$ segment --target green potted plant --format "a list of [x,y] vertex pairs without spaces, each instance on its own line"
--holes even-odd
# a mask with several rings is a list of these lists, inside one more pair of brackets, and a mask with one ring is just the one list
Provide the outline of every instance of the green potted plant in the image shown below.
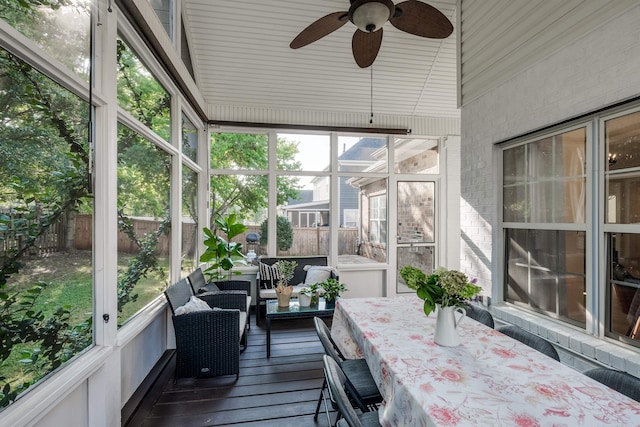
[[424,311],[427,316],[436,309],[436,306],[445,307],[465,307],[471,298],[480,292],[482,288],[476,285],[476,279],[469,281],[465,274],[456,270],[448,270],[442,267],[437,268],[433,273],[427,276],[424,272],[413,266],[406,266],[401,269],[400,274],[407,286],[416,291],[418,297],[424,301]]
[[407,286],[415,290],[418,297],[424,301],[423,310],[427,316],[437,308],[436,327],[433,341],[440,345],[449,347],[458,346],[461,342],[457,332],[458,326],[466,315],[466,305],[472,297],[480,292],[482,288],[476,285],[476,279],[469,281],[467,275],[457,270],[449,270],[440,266],[428,276],[423,272],[414,266],[405,266],[400,270],[400,274]]
[[288,307],[293,290],[293,286],[289,285],[289,281],[293,278],[295,269],[297,265],[297,261],[281,260],[275,263],[277,267],[280,275],[280,279],[275,289],[278,300],[278,305],[281,307]]
[[235,237],[245,232],[248,228],[238,220],[237,215],[233,213],[223,217],[221,216],[215,219],[213,229],[203,228],[206,238],[204,242],[206,249],[204,253],[200,256],[200,261],[209,263],[208,269],[204,270],[204,274],[208,277],[208,281],[230,279],[232,274],[241,274],[239,271],[232,272],[233,267],[237,264],[245,264],[241,243],[230,241]]
[[336,279],[332,278],[329,278],[323,281],[316,284],[323,290],[323,295],[325,299],[327,307],[329,307],[335,304],[335,300],[339,297],[341,293],[348,290],[345,285],[340,282]]
[[319,295],[319,285],[314,283],[304,287],[298,291],[298,295],[300,306],[305,307],[318,304]]

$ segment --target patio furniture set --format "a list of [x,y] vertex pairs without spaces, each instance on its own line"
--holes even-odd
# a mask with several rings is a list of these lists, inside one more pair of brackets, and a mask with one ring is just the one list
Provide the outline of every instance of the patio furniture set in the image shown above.
[[[202,270],[198,268],[187,277],[168,287],[164,292],[171,310],[176,340],[176,364],[174,380],[184,377],[207,377],[231,375],[239,376],[239,363],[240,353],[246,349],[247,332],[250,328],[251,297],[251,282],[243,280],[222,280],[207,283]],[[274,274],[267,278],[257,274],[258,296],[256,303],[256,322],[259,326],[261,317],[266,318],[267,334],[266,353],[270,357],[270,332],[272,319],[293,319],[331,316],[334,308],[326,307],[323,298],[317,305],[300,309],[296,298],[291,301],[290,307],[278,307],[275,290],[278,278]],[[281,259],[286,259],[297,263],[291,283],[297,283],[296,289],[302,288],[310,276],[311,266],[322,266],[327,278],[338,278],[337,273],[327,265],[327,257],[322,257],[266,258],[261,260],[265,266],[271,266]],[[314,273],[315,281],[324,278]]]

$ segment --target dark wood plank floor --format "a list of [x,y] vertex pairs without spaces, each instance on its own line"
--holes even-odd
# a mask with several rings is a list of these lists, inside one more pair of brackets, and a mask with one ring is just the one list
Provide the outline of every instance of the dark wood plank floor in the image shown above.
[[[271,358],[266,358],[266,331],[264,327],[257,327],[253,322],[248,337],[248,348],[241,355],[239,380],[234,383],[235,377],[200,379],[180,379],[173,385],[173,357],[125,427],[156,427],[227,426],[231,425],[271,427],[330,426],[322,404],[317,423],[313,419],[323,379],[321,358],[324,352],[314,329],[312,319],[273,321],[272,326]],[[335,420],[335,413],[331,412],[331,419]]]

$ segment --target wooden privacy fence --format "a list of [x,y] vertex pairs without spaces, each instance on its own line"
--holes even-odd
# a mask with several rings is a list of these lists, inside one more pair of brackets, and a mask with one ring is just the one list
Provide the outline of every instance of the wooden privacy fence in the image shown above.
[[[75,249],[90,249],[92,244],[92,215],[78,215],[76,219],[76,233],[74,241],[75,245]],[[141,238],[147,234],[157,231],[161,222],[153,219],[132,218],[133,229],[136,236]],[[195,250],[196,240],[197,235],[196,224],[192,223],[182,223],[182,248],[188,249],[187,254],[192,255]],[[137,244],[133,241],[124,232],[118,231],[118,252],[136,254],[139,250]],[[170,235],[162,235],[159,239],[156,251],[158,255],[169,255]]]
[[[45,233],[38,239],[31,255],[39,256],[44,254],[72,249],[79,250],[91,250],[93,234],[92,225],[92,215],[84,214],[78,214],[71,218],[66,218],[48,228]],[[303,227],[294,227],[293,247],[286,251],[278,251],[278,255],[292,255],[300,256],[324,254],[329,254],[329,239],[330,231],[328,227],[307,228]],[[357,254],[358,230],[354,228],[340,228],[338,234],[338,246],[339,254]],[[201,228],[196,228],[196,224],[190,223],[182,223],[182,246],[191,256],[195,250],[198,234],[202,232]],[[134,232],[139,238],[158,229],[160,221],[150,219],[132,218]],[[255,245],[246,243],[246,234],[251,233],[260,233],[260,226],[249,226],[248,231],[232,240],[243,244],[243,252],[253,249],[260,255],[266,254],[266,245]],[[21,248],[24,243],[22,237],[12,236],[5,232],[0,232],[0,241],[3,254],[10,248]],[[118,231],[118,252],[136,254],[140,249],[126,234]],[[170,236],[162,235],[159,240],[157,248],[157,255],[169,255]],[[67,235],[67,227],[72,227],[76,231],[71,235]]]
[[[65,228],[66,220],[61,220],[47,228],[36,240],[35,246],[28,252],[28,255],[35,256],[39,256],[60,251],[65,246],[66,226]],[[10,226],[8,230],[0,230],[0,258],[10,249],[22,250],[26,244],[26,237],[21,233],[15,233]],[[9,217],[12,221],[22,221],[25,217],[21,214],[16,214],[7,209],[1,209],[0,213]],[[36,224],[37,220],[28,221],[30,226]]]
[[[302,227],[294,227],[292,247],[285,251],[278,250],[278,255],[283,256],[308,256],[329,253],[329,241],[330,231],[329,227],[318,227],[314,228]],[[356,254],[357,250],[358,236],[358,228],[340,228],[338,232],[338,255],[351,254]],[[249,233],[255,233],[260,234],[260,226],[249,226],[247,231],[233,240],[243,244],[243,253],[250,249],[254,249],[260,255],[266,254],[266,245],[250,245],[246,243],[246,235]]]

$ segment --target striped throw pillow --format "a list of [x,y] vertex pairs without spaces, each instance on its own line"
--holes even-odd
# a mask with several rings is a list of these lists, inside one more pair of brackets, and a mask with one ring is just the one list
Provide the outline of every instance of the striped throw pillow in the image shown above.
[[263,263],[259,263],[260,285],[262,289],[271,289],[275,287],[280,278],[280,273],[278,268],[276,264],[272,265],[268,265]]

